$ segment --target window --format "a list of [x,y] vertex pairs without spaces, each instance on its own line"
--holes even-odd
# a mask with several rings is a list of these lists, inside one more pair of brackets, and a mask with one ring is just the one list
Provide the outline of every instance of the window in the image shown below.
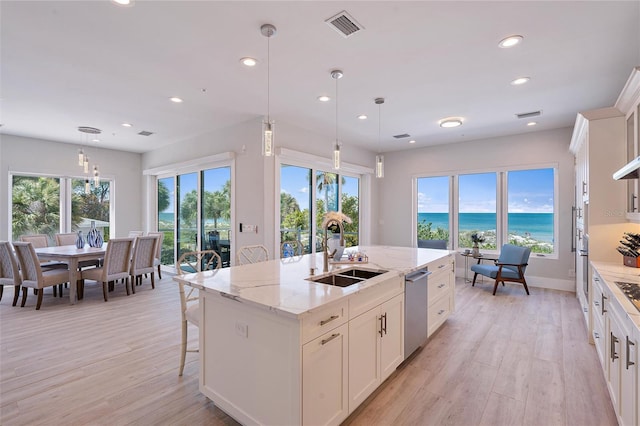
[[417,238],[420,240],[449,240],[449,231],[450,227],[449,214],[449,187],[450,177],[446,176],[438,177],[419,178],[417,181],[417,204],[418,208],[417,227]]
[[85,179],[41,176],[31,176],[13,175],[11,180],[12,216],[12,227],[11,234],[13,240],[19,240],[21,235],[30,234],[45,234],[49,236],[49,244],[55,244],[55,234],[63,232],[74,232],[80,230],[85,234],[90,230],[91,222],[95,222],[96,226],[103,234],[105,241],[109,240],[110,219],[111,181],[101,180],[97,186],[91,183],[89,193],[85,193]]
[[[345,245],[349,247],[359,244],[359,201],[360,179],[356,177],[341,175],[335,173],[287,164],[282,164],[280,168],[280,241],[297,240],[301,241],[304,248],[304,253],[309,253],[321,250],[321,243],[323,236],[321,225],[324,213],[328,211],[341,211],[352,220],[352,224],[345,224]],[[316,244],[315,249],[311,240],[313,234],[316,238]]]
[[458,223],[458,247],[469,247],[473,245],[471,235],[476,233],[485,237],[483,248],[495,249],[497,240],[496,195],[496,173],[484,173],[480,174],[467,174],[458,176],[459,200]]
[[166,265],[174,265],[176,260],[173,249],[174,245],[174,234],[176,229],[175,225],[174,216],[175,182],[175,177],[168,177],[166,178],[158,179],[157,193],[158,231],[164,234],[163,238],[161,256],[161,264]]
[[511,171],[507,173],[508,211],[507,220],[508,243],[523,246],[531,247],[533,253],[553,253],[554,249],[554,169],[546,169]]
[[[449,232],[453,233],[457,246],[465,248],[472,247],[471,235],[478,232],[484,239],[479,248],[486,250],[499,250],[504,243],[530,247],[533,253],[541,255],[555,253],[555,236],[557,232],[555,220],[555,169],[551,167],[526,170],[513,170],[493,172],[417,178],[416,187],[417,220],[416,225],[417,239],[449,239]],[[450,182],[457,177],[457,185],[451,191]]]

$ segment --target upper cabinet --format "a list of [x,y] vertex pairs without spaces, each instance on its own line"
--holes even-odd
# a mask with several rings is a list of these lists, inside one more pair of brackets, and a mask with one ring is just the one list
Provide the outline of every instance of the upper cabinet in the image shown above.
[[[640,67],[636,67],[632,72],[617,101],[614,106],[625,115],[626,124],[625,129],[626,133],[625,142],[626,162],[619,165],[621,167],[640,156]],[[620,181],[619,185],[626,186],[626,218],[631,221],[640,222],[640,210],[638,197],[640,196],[640,179],[626,179]]]

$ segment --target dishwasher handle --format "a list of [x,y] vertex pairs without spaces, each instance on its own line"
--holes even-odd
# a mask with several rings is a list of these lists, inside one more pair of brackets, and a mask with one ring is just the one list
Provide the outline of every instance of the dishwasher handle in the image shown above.
[[412,274],[405,277],[405,282],[412,283],[420,280],[432,274],[432,272],[430,271],[419,271],[417,272]]

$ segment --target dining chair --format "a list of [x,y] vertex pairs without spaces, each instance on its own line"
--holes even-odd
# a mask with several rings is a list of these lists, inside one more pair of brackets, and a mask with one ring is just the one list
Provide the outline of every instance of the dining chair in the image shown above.
[[156,246],[158,238],[155,236],[136,236],[130,268],[130,273],[132,281],[131,287],[134,294],[135,294],[135,285],[141,285],[143,274],[150,274],[152,288],[155,289],[155,279],[154,270],[155,266],[154,262],[156,250]]
[[[57,246],[74,245],[76,244],[77,233],[56,233],[55,236]],[[90,267],[100,267],[100,259],[94,259],[92,260],[82,260],[78,262],[79,271],[83,268]]]
[[[49,247],[49,239],[47,234],[34,234],[30,235],[24,235],[20,236],[20,242],[31,242],[34,248],[42,248]],[[40,261],[41,268],[54,269],[67,269],[67,264],[62,262],[50,261]]]
[[22,276],[22,281],[21,285],[23,290],[21,307],[25,306],[29,287],[38,290],[37,295],[36,311],[40,309],[42,303],[44,290],[45,287],[52,287],[69,282],[69,273],[67,269],[43,269],[41,266],[33,245],[29,242],[14,242],[13,244],[20,264],[20,268]]
[[121,238],[119,239],[110,239],[106,251],[103,264],[101,267],[85,269],[81,271],[81,280],[80,291],[84,293],[84,279],[94,280],[102,283],[104,300],[108,302],[108,283],[123,279],[127,295],[130,295],[129,282],[131,258],[131,252],[134,238]]
[[150,236],[154,236],[158,238],[156,244],[156,249],[154,257],[154,265],[157,266],[158,278],[162,280],[161,271],[162,249],[164,234],[163,232],[148,232],[147,235]]
[[[187,344],[188,322],[199,328],[199,320],[200,314],[198,298],[198,290],[194,287],[190,286],[188,291],[184,290],[186,285],[181,281],[178,281],[181,307],[181,327],[182,331],[181,348],[181,356],[179,370],[179,376],[182,376],[186,359],[186,352],[199,352],[199,349],[187,349]],[[187,273],[221,269],[222,261],[218,253],[213,250],[202,250],[204,251],[184,252],[176,263],[176,271],[177,275],[183,275]]]
[[303,247],[302,243],[298,240],[292,240],[288,241],[283,241],[280,246],[280,257],[283,258],[298,256],[303,255]]
[[472,286],[475,286],[476,279],[478,274],[495,279],[493,294],[495,296],[498,285],[501,281],[505,286],[505,281],[522,283],[528,296],[529,292],[525,277],[525,273],[531,251],[530,247],[523,247],[505,243],[502,247],[499,258],[492,264],[484,264],[480,263],[471,266],[471,270],[474,272],[474,276]]
[[14,286],[14,296],[12,306],[16,306],[22,281],[17,259],[12,246],[10,242],[6,241],[2,241],[0,244],[0,301],[2,298],[4,286]]
[[242,265],[247,264],[256,263],[269,260],[268,250],[262,245],[248,245],[240,248],[236,255],[236,265]]

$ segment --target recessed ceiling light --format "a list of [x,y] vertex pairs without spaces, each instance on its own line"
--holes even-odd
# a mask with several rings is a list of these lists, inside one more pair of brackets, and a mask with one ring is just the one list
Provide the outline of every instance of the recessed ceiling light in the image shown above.
[[316,98],[321,102],[328,102],[330,99],[330,97],[325,95],[323,95]]
[[366,116],[368,115],[362,114],[358,116],[358,119],[362,120],[366,120],[368,117]]
[[514,35],[507,37],[500,41],[499,43],[499,47],[502,48],[509,48],[514,46],[518,44],[523,40],[523,36],[519,35]]
[[240,61],[243,65],[250,67],[252,67],[256,65],[257,64],[257,60],[253,58],[249,57],[243,57],[245,58],[241,58]]
[[414,144],[417,142],[414,140],[410,140],[409,142],[410,144]]
[[463,119],[459,117],[449,117],[451,118],[446,118],[439,121],[439,123],[440,127],[447,128],[453,128],[462,125],[463,121]]
[[530,77],[520,77],[515,79],[509,84],[514,85],[521,85],[527,83],[529,80],[530,82]]
[[110,0],[114,3],[121,6],[132,6],[133,4],[133,0]]
[[184,100],[178,97],[171,97],[170,100],[175,103],[182,103],[183,101]]
[[537,125],[537,122],[533,121],[529,122],[528,121],[527,126],[533,126]]
[[92,142],[100,142],[100,139],[96,138],[92,139]]
[[132,127],[132,124],[128,123],[122,123],[122,126],[125,127]]

